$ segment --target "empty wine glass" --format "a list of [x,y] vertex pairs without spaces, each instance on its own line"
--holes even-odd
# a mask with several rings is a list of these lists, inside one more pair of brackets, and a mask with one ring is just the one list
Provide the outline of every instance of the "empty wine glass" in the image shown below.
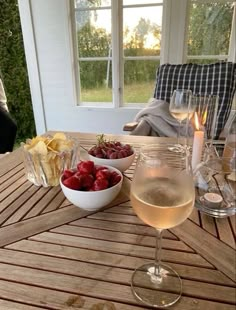
[[[178,89],[174,90],[173,94],[170,100],[169,111],[172,116],[178,121],[179,125],[178,124],[177,140],[177,144],[173,146],[172,146],[170,150],[174,152],[180,153],[184,151],[182,146],[179,141],[180,137],[180,132],[182,121],[186,120],[191,118],[194,112],[194,107],[191,102],[192,90]],[[186,125],[186,130],[184,130],[184,135],[187,136],[188,128],[188,121]]]
[[161,251],[162,233],[164,229],[168,229],[176,226],[185,221],[192,211],[195,199],[195,193],[193,180],[189,163],[189,156],[187,148],[184,152],[188,153],[184,156],[185,161],[178,153],[169,151],[170,144],[158,144],[141,148],[133,180],[131,184],[131,203],[134,210],[140,219],[147,224],[155,228],[157,233],[155,256],[155,261],[145,264],[134,271],[131,282],[131,289],[136,298],[147,305],[157,307],[164,308],[173,304],[180,298],[182,291],[182,283],[178,273],[169,266],[161,262]]

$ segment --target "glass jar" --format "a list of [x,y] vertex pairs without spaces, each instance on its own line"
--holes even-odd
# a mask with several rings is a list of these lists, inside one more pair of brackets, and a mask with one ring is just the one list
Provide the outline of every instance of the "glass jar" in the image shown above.
[[226,138],[225,145],[223,153],[223,157],[229,157],[233,159],[231,160],[236,160],[236,114],[235,114],[228,131]]
[[196,197],[196,201],[195,205],[199,210],[208,215],[219,218],[230,216],[236,214],[236,175],[235,162],[230,158],[219,158],[211,159],[199,166],[194,176],[195,180]]
[[56,186],[59,184],[59,180],[63,170],[67,169],[74,168],[77,163],[79,159],[79,144],[78,140],[68,136],[65,136],[65,139],[53,138],[56,136],[50,136],[44,137],[39,136],[32,139],[27,140],[26,143],[21,143],[22,147],[24,163],[26,178],[31,182],[37,186],[49,187],[50,186]]

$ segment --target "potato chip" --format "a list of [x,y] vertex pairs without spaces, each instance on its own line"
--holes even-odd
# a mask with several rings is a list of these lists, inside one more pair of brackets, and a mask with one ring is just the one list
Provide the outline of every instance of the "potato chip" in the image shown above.
[[63,169],[67,169],[71,168],[72,164],[72,157],[73,161],[77,158],[76,154],[78,150],[77,145],[72,139],[68,139],[64,133],[56,133],[52,136],[37,136],[31,139],[27,139],[26,144],[24,144],[24,156],[27,175],[27,178],[36,185],[51,186],[55,186],[59,184],[59,179]]
[[35,154],[46,155],[48,152],[47,147],[43,141],[38,141],[37,144],[36,144],[29,149],[29,151],[31,154]]
[[53,139],[57,139],[66,140],[67,139],[65,134],[63,133],[56,133],[55,135],[54,133]]

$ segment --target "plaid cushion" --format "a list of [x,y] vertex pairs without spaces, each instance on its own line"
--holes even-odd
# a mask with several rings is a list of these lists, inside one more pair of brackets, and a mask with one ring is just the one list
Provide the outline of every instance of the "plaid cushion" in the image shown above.
[[210,95],[219,95],[219,104],[217,113],[215,138],[218,138],[229,116],[231,109],[236,86],[236,64],[229,62],[217,62],[219,63],[201,65],[197,64],[184,64],[180,65],[164,64],[159,67],[157,71],[157,81],[154,93],[154,97],[169,102],[172,94],[175,89],[192,89],[193,94]]

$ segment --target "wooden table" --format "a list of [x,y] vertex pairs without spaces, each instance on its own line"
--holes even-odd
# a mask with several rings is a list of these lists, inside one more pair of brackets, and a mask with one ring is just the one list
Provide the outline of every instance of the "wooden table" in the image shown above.
[[[129,199],[129,189],[135,163],[126,171],[122,191],[112,203],[97,212],[87,212],[73,206],[65,198],[59,187],[47,188],[37,187],[26,180],[22,160],[20,149],[0,159],[0,309],[22,310],[45,309],[77,309],[106,310],[110,309],[127,310],[150,309],[136,301],[131,292],[130,281],[134,268],[154,258],[155,238],[154,229],[147,226],[137,218],[131,207]],[[195,209],[190,218],[181,225],[164,233],[163,250],[163,259],[178,271],[183,281],[183,297],[170,309],[201,310],[235,309],[235,217],[217,219],[201,214]],[[115,136],[120,140],[132,144],[137,151],[142,144],[155,143],[164,138],[124,136]],[[92,134],[73,134],[80,139],[82,158],[85,154],[83,150],[91,147],[95,142],[96,137]]]

